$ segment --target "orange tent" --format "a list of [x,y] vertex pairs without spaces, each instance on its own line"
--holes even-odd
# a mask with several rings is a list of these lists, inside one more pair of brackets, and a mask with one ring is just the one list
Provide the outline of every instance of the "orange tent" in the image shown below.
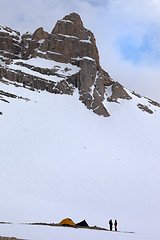
[[64,226],[65,225],[75,226],[76,224],[69,218],[65,218],[67,219],[63,219],[59,224]]

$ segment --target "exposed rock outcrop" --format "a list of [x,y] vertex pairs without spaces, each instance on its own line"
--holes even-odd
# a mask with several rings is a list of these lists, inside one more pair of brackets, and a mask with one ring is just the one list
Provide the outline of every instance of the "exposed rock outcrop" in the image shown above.
[[143,105],[139,103],[138,105],[137,105],[139,109],[142,109],[140,110],[150,113],[148,114],[153,114],[153,111],[152,110],[147,107],[149,106]]
[[10,60],[8,59],[13,59],[21,57],[20,56],[21,50],[20,37],[20,33],[7,27],[0,26],[0,53],[1,57],[0,58],[5,61]]
[[119,83],[118,82],[114,82],[112,85],[112,95],[110,97],[109,96],[107,100],[111,102],[117,102],[118,104],[118,99],[125,99],[129,100],[133,98],[130,96],[129,95],[125,90],[123,86]]

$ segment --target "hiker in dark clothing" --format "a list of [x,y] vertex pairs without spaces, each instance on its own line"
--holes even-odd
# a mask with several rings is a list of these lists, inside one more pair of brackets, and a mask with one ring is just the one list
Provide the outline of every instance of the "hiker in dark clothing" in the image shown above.
[[112,225],[113,227],[112,219],[109,220],[110,231],[112,231]]
[[118,224],[116,219],[114,223],[115,229],[116,232],[117,230],[117,226]]

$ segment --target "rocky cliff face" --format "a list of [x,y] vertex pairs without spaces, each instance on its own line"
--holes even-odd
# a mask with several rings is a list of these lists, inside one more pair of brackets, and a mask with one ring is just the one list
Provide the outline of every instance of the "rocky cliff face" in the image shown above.
[[20,33],[11,29],[7,27],[0,26],[0,59],[4,60],[9,59],[15,59],[20,57],[21,48],[20,39]]
[[[118,103],[119,98],[129,100],[132,98],[125,89],[125,88],[118,83],[113,81],[108,74],[101,67],[99,61],[99,56],[95,39],[93,33],[85,28],[79,15],[75,13],[71,13],[71,14],[58,21],[52,31],[51,34],[44,31],[43,28],[38,28],[32,35],[28,32],[21,36],[20,33],[9,28],[0,26],[0,81],[9,84],[21,84],[26,88],[33,90],[45,90],[52,93],[59,94],[68,94],[72,95],[76,88],[78,89],[80,102],[81,100],[89,110],[90,109],[95,113],[106,117],[110,115],[104,103],[104,99],[108,102],[114,102]],[[0,100],[4,100],[4,93],[0,91]],[[147,109],[144,107],[139,107],[139,109]],[[110,89],[111,93],[108,93],[108,89]]]

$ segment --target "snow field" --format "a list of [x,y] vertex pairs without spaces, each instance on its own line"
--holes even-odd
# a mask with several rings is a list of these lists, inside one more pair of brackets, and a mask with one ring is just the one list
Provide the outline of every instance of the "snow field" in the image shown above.
[[[33,58],[26,60],[13,60],[13,63],[7,66],[11,69],[16,70],[20,70],[25,73],[31,75],[50,81],[59,82],[65,78],[66,76],[70,76],[80,71],[80,67],[78,67],[69,63],[62,63],[51,60],[41,58],[37,57],[38,58]],[[61,75],[59,77],[55,75],[48,75],[37,72],[24,66],[16,65],[16,63],[20,63],[18,62],[30,65],[36,67],[42,68],[55,69],[57,74]]]
[[[0,201],[1,221],[22,222],[60,222],[63,218],[70,217],[76,222],[85,218],[89,225],[107,227],[109,218],[118,220],[118,229],[125,231],[133,231],[137,234],[110,233],[95,231],[40,227],[12,225],[0,225],[0,235],[21,237],[38,240],[44,239],[42,231],[50,240],[53,234],[58,239],[75,239],[105,239],[109,235],[111,240],[118,239],[128,240],[133,239],[138,240],[148,239],[157,240],[159,235],[158,230],[158,225],[160,209],[159,205],[160,195],[157,186],[160,181],[159,172],[160,164],[159,159],[160,153],[159,146],[160,140],[159,135],[160,129],[159,125],[160,109],[153,107],[157,111],[153,115],[143,112],[136,107],[136,97],[131,101],[122,101],[121,104],[111,103],[107,106],[112,116],[108,118],[100,117],[88,110],[78,99],[78,93],[75,92],[74,96],[56,95],[45,92],[40,93],[1,84],[1,89],[30,98],[29,103],[23,100],[9,99],[10,104],[0,102],[0,107],[3,114],[0,118],[0,144],[1,148],[0,155],[0,181],[1,185],[0,192],[1,197]],[[30,228],[31,236],[27,235]]]

